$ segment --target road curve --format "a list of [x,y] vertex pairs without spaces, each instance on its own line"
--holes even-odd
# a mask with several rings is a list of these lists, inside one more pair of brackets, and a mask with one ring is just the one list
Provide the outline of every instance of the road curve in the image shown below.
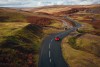
[[74,31],[78,29],[81,25],[75,21],[69,18],[70,17],[64,17],[68,20],[69,20],[74,23],[75,26],[74,27],[69,29],[65,31],[54,34],[51,35],[45,38],[42,43],[40,54],[38,67],[69,67],[69,66],[65,61],[62,55],[61,46],[61,41],[63,40],[57,41],[55,41],[54,38],[58,36],[58,38],[59,36],[61,40],[62,39],[69,34]]

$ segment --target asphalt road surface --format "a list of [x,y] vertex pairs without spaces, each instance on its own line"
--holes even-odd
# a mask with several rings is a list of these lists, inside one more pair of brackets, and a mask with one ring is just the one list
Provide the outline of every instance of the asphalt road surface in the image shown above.
[[[81,25],[75,21],[67,17],[64,17],[74,23],[76,25],[74,27],[69,29],[65,31],[54,34],[51,35],[47,37],[43,40],[42,45],[40,52],[39,63],[38,67],[69,67],[69,66],[65,61],[62,55],[61,47],[61,43],[62,39],[72,32],[78,29]],[[59,41],[55,41],[55,37],[58,37],[56,36],[60,37],[61,40]]]

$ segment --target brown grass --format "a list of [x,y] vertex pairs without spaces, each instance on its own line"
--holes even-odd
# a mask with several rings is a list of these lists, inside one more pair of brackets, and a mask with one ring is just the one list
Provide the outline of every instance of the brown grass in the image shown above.
[[[84,51],[75,49],[70,46],[68,42],[68,38],[70,37],[66,37],[62,42],[62,46],[61,44],[63,56],[66,62],[67,63],[68,63],[70,67],[99,67],[100,66],[99,61],[100,63],[100,58],[93,54],[89,52]],[[78,45],[81,46],[83,44],[85,44],[85,42],[81,42],[83,43]],[[85,48],[88,49],[90,48]],[[90,41],[90,40],[89,39],[89,41]],[[87,45],[86,44],[86,46],[87,46]],[[98,47],[98,46],[97,45],[97,47]],[[95,47],[95,49],[96,49],[96,48]],[[98,52],[98,54],[99,54],[99,53]]]

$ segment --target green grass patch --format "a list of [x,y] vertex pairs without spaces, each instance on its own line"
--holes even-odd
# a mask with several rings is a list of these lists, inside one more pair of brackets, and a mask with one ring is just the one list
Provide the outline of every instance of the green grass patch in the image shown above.
[[68,42],[71,47],[77,49],[79,48],[76,43],[77,38],[75,37],[70,37],[69,39],[68,37]]

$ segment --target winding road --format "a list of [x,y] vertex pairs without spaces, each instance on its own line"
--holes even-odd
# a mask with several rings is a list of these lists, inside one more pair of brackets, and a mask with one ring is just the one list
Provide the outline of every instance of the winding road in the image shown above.
[[63,40],[57,41],[54,40],[56,36],[57,38],[57,36],[61,38],[59,39],[62,39],[72,32],[78,29],[81,25],[75,21],[71,19],[68,17],[63,17],[66,18],[68,21],[69,19],[72,23],[73,21],[73,23],[75,26],[74,27],[69,29],[65,31],[54,34],[51,35],[45,38],[42,43],[41,51],[40,52],[39,63],[38,67],[69,67],[69,66],[65,61],[62,55],[61,46],[61,41]]

